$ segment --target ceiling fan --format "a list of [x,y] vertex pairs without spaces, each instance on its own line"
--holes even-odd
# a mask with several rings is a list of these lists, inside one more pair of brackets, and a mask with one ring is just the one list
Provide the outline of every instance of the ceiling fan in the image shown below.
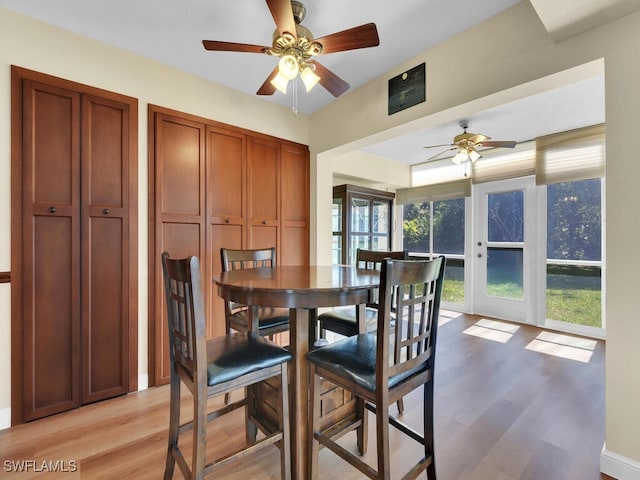
[[427,146],[423,148],[450,147],[427,159],[427,162],[436,159],[446,152],[455,150],[459,150],[452,159],[453,163],[460,164],[469,161],[474,162],[482,156],[477,149],[481,147],[508,148],[515,148],[516,141],[492,141],[488,136],[481,134],[467,133],[468,124],[468,120],[462,120],[458,123],[463,130],[463,133],[456,135],[451,144],[433,145]]
[[272,95],[277,90],[286,93],[287,84],[299,74],[307,91],[319,83],[334,96],[338,97],[349,89],[349,84],[312,58],[319,55],[370,47],[379,45],[379,38],[375,23],[365,24],[315,39],[310,31],[301,24],[306,14],[306,9],[301,2],[293,0],[265,0],[276,25],[271,47],[248,44],[208,40],[203,40],[204,49],[212,51],[226,51],[262,53],[279,57],[279,63],[256,93],[260,95]]

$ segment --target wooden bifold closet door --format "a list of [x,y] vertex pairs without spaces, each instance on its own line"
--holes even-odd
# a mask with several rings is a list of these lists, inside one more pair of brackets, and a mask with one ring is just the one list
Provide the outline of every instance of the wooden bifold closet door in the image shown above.
[[211,277],[221,272],[220,248],[276,248],[279,265],[307,264],[309,259],[309,150],[307,146],[158,106],[149,105],[149,200],[150,204],[149,245],[149,369],[151,386],[169,382],[170,366],[167,336],[166,303],[163,290],[160,255],[166,250],[175,259],[197,254],[201,261],[207,322],[206,331],[208,339],[225,334],[224,307]]
[[135,153],[137,102],[133,99],[84,90],[75,84],[14,67],[13,74],[13,142],[20,142],[19,149],[14,145],[13,201],[12,270],[21,272],[12,290],[12,341],[12,408],[14,424],[31,420],[125,393],[137,387],[137,346],[135,311],[137,307],[136,256],[136,178]]

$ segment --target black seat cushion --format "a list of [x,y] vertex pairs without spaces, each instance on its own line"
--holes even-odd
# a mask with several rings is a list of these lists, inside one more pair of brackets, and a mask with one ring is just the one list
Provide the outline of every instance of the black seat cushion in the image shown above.
[[[375,334],[361,334],[352,336],[311,351],[308,355],[309,361],[341,377],[351,381],[371,391],[376,391],[376,357],[377,339]],[[388,383],[390,389],[405,379],[425,369],[426,365],[422,365],[401,374],[390,377]]]
[[[320,328],[334,332],[344,336],[350,336],[357,335],[358,331],[356,319],[356,306],[336,308],[317,317],[320,324]],[[377,309],[368,307],[365,311],[366,333],[374,333],[377,329],[378,313]],[[391,325],[392,329],[394,328],[395,320],[391,319]]]
[[[346,336],[352,336],[358,334],[356,318],[356,306],[337,308],[322,314],[317,317],[320,324],[320,328],[327,330]],[[376,309],[370,308],[366,308],[365,312],[366,330],[368,332],[375,331],[377,326],[377,321],[378,313]]]
[[246,333],[235,333],[207,341],[207,380],[208,386],[220,384],[261,369],[271,367],[291,360],[292,356],[290,352],[267,339],[259,335]]
[[[289,325],[289,310],[285,308],[263,307],[259,307],[258,311],[259,325],[259,329],[270,328],[278,326],[284,327]],[[248,311],[246,308],[234,313],[231,318],[231,327],[235,330],[245,330],[248,323]],[[241,327],[239,329],[235,328],[235,326]]]

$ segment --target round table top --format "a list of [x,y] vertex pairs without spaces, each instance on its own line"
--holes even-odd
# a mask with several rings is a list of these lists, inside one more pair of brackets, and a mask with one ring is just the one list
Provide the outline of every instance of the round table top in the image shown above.
[[356,299],[349,296],[358,295],[363,298],[370,289],[378,286],[380,272],[376,270],[359,269],[352,266],[278,266],[271,268],[255,268],[229,271],[213,277],[222,298],[250,305],[273,306],[295,308],[308,308],[349,304]]

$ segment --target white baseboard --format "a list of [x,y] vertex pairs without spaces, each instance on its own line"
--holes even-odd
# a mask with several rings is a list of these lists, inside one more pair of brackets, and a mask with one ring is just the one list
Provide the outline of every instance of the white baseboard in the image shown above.
[[139,374],[138,379],[138,391],[146,390],[148,387],[148,375],[146,374]]
[[620,480],[640,480],[640,463],[634,460],[630,459],[611,451],[607,450],[606,445],[602,448],[600,463],[600,468],[601,472],[614,478]]
[[11,408],[3,408],[5,409],[0,409],[0,430],[10,428],[11,424]]

